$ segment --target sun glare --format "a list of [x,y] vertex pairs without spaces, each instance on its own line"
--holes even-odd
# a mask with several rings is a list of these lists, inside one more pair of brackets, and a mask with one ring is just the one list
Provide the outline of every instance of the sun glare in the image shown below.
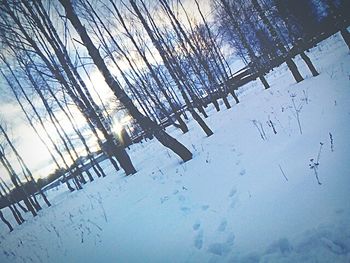
[[132,117],[129,115],[127,115],[123,117],[118,121],[114,121],[112,129],[114,133],[120,137],[121,133],[123,129],[124,128],[129,124],[130,124]]

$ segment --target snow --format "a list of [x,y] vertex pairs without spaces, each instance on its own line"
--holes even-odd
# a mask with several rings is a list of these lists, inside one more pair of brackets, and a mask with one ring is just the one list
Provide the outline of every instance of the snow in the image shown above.
[[[70,193],[63,187],[50,190],[47,195],[54,206],[42,210],[35,219],[26,214],[27,221],[20,226],[16,226],[9,211],[2,209],[5,215],[16,228],[10,234],[4,224],[0,223],[0,262],[244,262],[350,262],[350,147],[349,143],[350,125],[350,94],[349,89],[350,69],[349,52],[339,35],[335,35],[319,44],[308,54],[321,74],[314,78],[299,58],[295,59],[306,79],[297,85],[284,64],[266,77],[272,87],[266,91],[258,81],[247,84],[239,90],[240,103],[227,110],[222,106],[218,114],[212,107],[208,111],[210,116],[206,121],[215,133],[208,138],[194,121],[188,121],[190,132],[186,134],[172,128],[167,130],[194,153],[194,160],[184,163],[154,140],[132,146],[129,152],[138,170],[135,175],[126,177],[114,171],[108,162],[103,163],[108,173],[107,177],[85,185],[83,190]],[[319,164],[316,168],[321,185],[317,183],[314,170],[309,168],[310,159],[317,161],[319,154]],[[301,135],[296,117],[298,108],[301,131]],[[269,123],[270,119],[276,129],[277,135]]]

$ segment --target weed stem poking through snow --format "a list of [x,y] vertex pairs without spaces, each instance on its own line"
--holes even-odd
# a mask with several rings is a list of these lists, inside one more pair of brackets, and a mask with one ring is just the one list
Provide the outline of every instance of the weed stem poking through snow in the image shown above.
[[302,106],[301,104],[298,108],[296,107],[294,97],[296,97],[296,95],[294,94],[291,95],[293,107],[295,116],[297,120],[299,128],[300,133],[302,136],[302,130],[300,120],[300,116],[299,114],[301,110]]
[[279,165],[280,170],[286,181],[288,181],[288,179],[283,170],[280,164]]
[[318,174],[318,170],[320,157],[322,149],[323,144],[324,143],[320,142],[320,147],[318,153],[316,163],[313,158],[311,160],[310,158],[310,163],[309,165],[310,169],[313,169],[315,174],[315,176],[319,185],[323,185],[322,184],[319,179]]
[[331,147],[331,152],[334,152],[334,142],[333,138],[332,133],[329,132],[330,141]]

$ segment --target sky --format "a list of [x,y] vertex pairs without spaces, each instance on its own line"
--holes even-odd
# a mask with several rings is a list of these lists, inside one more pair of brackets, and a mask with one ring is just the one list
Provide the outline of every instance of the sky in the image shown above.
[[[14,140],[16,147],[23,158],[36,177],[45,177],[49,172],[53,171],[56,167],[53,162],[48,151],[28,123],[23,112],[18,105],[7,91],[6,85],[1,84],[0,91],[3,94],[0,98],[0,120],[8,126],[10,137]],[[104,81],[102,75],[95,69],[90,75],[90,77],[96,87],[98,87],[100,97],[104,101],[110,98],[111,94],[110,90]],[[92,92],[96,102],[98,100],[96,94],[93,92],[91,83],[86,79],[85,81]],[[63,122],[62,126],[66,128],[68,132],[72,129],[68,123]],[[78,112],[76,116],[80,116],[79,124],[84,125],[85,123],[81,115]],[[51,134],[55,133],[53,126],[48,126],[49,133]],[[45,136],[39,125],[35,127],[40,130],[42,136]],[[2,172],[0,176],[5,176]],[[57,118],[61,118],[59,114]]]

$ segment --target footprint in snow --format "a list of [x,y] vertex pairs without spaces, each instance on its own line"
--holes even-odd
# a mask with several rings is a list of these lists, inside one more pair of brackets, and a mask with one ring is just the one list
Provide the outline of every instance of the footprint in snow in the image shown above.
[[189,214],[191,210],[189,207],[181,207],[180,210],[185,214]]
[[232,189],[231,190],[229,194],[229,197],[232,198],[237,192],[236,188],[234,188]]
[[241,177],[242,176],[246,174],[246,170],[244,169],[243,168],[240,172]]
[[196,235],[194,240],[194,244],[195,248],[200,249],[203,247],[203,230],[200,230]]
[[230,233],[227,238],[226,243],[227,244],[232,246],[234,243],[235,237],[234,233]]
[[221,225],[219,225],[217,230],[221,232],[224,232],[227,226],[227,220],[226,219],[222,219],[221,223],[219,224]]
[[208,252],[218,256],[226,256],[232,249],[233,244],[234,244],[235,235],[232,233],[230,233],[227,238],[226,241],[227,242],[219,243],[214,243],[208,246]]
[[230,191],[229,196],[231,199],[231,201],[230,208],[234,208],[237,202],[238,197],[237,196],[237,192],[236,188],[234,188]]
[[161,204],[162,204],[168,200],[169,200],[169,197],[167,196],[163,196],[165,197],[160,198]]
[[335,210],[335,213],[338,214],[343,214],[344,212],[344,210],[342,209],[339,209]]
[[231,249],[230,245],[229,245],[225,243],[214,243],[210,245],[209,244],[208,251],[209,252],[215,255],[221,256],[225,256],[229,253]]
[[236,206],[237,200],[235,199],[233,199],[230,205],[230,208],[234,208]]
[[186,197],[185,199],[185,196],[181,195],[177,197],[179,198],[178,199],[181,203],[185,201]]
[[192,227],[194,231],[197,231],[200,227],[200,222],[198,221],[194,223]]

